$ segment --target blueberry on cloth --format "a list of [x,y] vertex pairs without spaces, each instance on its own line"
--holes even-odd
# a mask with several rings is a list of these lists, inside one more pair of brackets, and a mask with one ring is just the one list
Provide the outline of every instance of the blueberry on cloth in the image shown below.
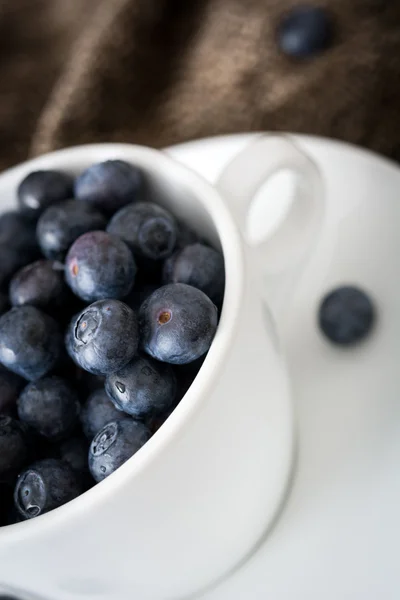
[[277,36],[277,42],[280,49],[286,55],[297,58],[309,58],[319,54],[330,47],[332,45],[334,30],[332,18],[329,12],[325,9],[321,7],[304,5],[296,7],[284,15],[278,27]]

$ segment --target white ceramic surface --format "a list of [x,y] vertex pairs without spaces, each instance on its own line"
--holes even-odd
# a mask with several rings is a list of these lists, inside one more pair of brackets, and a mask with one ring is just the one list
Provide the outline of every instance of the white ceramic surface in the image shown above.
[[[326,192],[326,217],[323,232],[296,295],[296,310],[280,323],[294,387],[294,397],[298,434],[298,463],[290,496],[280,519],[263,545],[247,563],[216,589],[197,598],[205,600],[398,600],[400,596],[400,570],[398,566],[400,547],[400,379],[399,359],[400,321],[400,280],[398,274],[400,206],[400,171],[398,166],[375,155],[352,146],[317,138],[297,136],[298,143],[315,161],[322,173]],[[377,327],[369,341],[356,349],[336,349],[323,340],[316,326],[316,312],[320,298],[326,291],[343,282],[360,284],[374,298],[379,316]],[[211,182],[216,182],[226,164],[251,141],[252,136],[242,135],[200,141],[172,148],[169,154],[198,171]]]
[[[264,242],[243,241],[221,197],[207,182],[161,153],[133,146],[103,145],[63,150],[25,164],[0,176],[0,194],[4,208],[14,203],[16,186],[27,172],[40,168],[61,168],[75,173],[95,162],[115,157],[135,162],[149,175],[150,193],[216,244],[219,237],[226,263],[226,292],[223,312],[215,340],[202,369],[183,401],[160,431],[122,468],[83,496],[42,518],[0,529],[0,582],[16,590],[54,600],[74,598],[138,598],[142,600],[163,600],[188,596],[221,578],[252,550],[276,515],[286,493],[293,460],[293,420],[288,379],[270,316],[262,300],[262,293],[269,298],[271,289],[261,293],[261,284],[269,281],[260,257],[270,249]],[[265,270],[276,262],[281,294],[277,294],[278,280],[274,280],[273,312],[290,302],[294,277],[316,242],[323,214],[319,173],[313,162],[284,137],[261,138],[229,165],[220,182],[222,192],[236,201],[235,218],[242,228],[246,216],[240,198],[248,205],[261,182],[285,164],[300,175],[299,192],[281,228],[271,237],[272,249]],[[279,264],[279,259],[288,244],[297,247]]]

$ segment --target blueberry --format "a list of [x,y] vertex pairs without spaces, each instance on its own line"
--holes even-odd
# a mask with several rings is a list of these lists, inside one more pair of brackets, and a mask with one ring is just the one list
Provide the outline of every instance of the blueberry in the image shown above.
[[78,423],[80,406],[77,394],[68,383],[61,378],[53,376],[29,384],[24,390],[20,396],[17,403],[18,415],[21,421],[28,425],[42,436],[54,440],[58,440],[67,437]]
[[107,375],[123,368],[134,356],[138,347],[138,327],[136,315],[125,303],[115,300],[101,300],[84,309],[71,323],[66,338],[67,349],[72,359],[80,366],[91,373],[98,375]]
[[130,204],[119,211],[111,220],[107,228],[108,232],[118,236],[125,241],[135,255],[144,257],[153,260],[159,260],[164,259],[170,255],[175,247],[177,236],[177,225],[173,216],[167,211],[156,204],[148,202],[139,202],[134,204]]
[[50,207],[43,213],[39,219],[37,226],[37,238],[43,255],[50,259],[64,261],[67,251],[76,239],[85,233],[91,231],[104,229],[106,225],[106,219],[102,214],[90,205],[86,203],[79,202],[75,200],[69,200]]
[[64,271],[61,265],[52,261],[40,260],[26,266],[16,273],[11,281],[9,290],[11,303],[14,306],[32,305],[51,313],[64,308],[68,303],[71,297],[71,293],[64,280]]
[[319,314],[319,325],[322,331],[328,339],[336,344],[343,345],[350,345],[359,342],[369,334],[374,323],[375,317],[375,312],[373,304],[371,300],[366,293],[355,287],[345,286],[336,289],[327,294],[320,305]]
[[53,319],[36,308],[31,306],[24,306],[12,309],[0,317],[0,363],[15,373],[29,380],[36,380],[46,375],[57,363],[62,353],[63,343],[57,324]]
[[332,45],[334,30],[332,19],[330,13],[324,8],[304,5],[294,8],[287,14],[282,19],[278,27],[277,36],[278,45],[282,52],[289,56],[297,58],[309,58],[321,53]]
[[175,405],[176,391],[176,379],[171,367],[148,357],[137,356],[129,364],[119,371],[108,376],[106,380],[105,388],[107,393],[116,407],[137,419],[145,419],[152,415],[165,413]]
[[95,390],[88,398],[82,408],[80,417],[83,431],[86,436],[91,440],[108,422],[119,420],[127,418],[125,414],[115,408],[104,389]]
[[222,254],[211,248],[201,243],[198,243],[187,246],[173,254],[170,258],[165,261],[163,275],[164,283],[185,283],[201,290],[216,304],[222,303],[224,291],[225,281],[224,260]]
[[7,295],[1,292],[0,293],[0,316],[6,312],[10,308],[9,305],[9,300]]
[[217,309],[210,299],[200,290],[186,284],[177,283],[164,286],[155,291],[142,305],[139,312],[139,322],[141,342],[143,350],[155,359],[173,364],[183,364],[191,362],[197,359],[209,350],[217,328],[218,316]]
[[79,480],[76,475],[68,464],[60,460],[54,459],[45,459],[35,463],[25,470],[19,477],[16,484],[14,494],[14,502],[17,509],[24,519],[28,519],[36,517],[52,510],[66,503],[80,495],[82,490]]
[[21,249],[27,250],[31,252],[38,252],[38,248],[36,240],[36,230],[35,225],[31,222],[22,214],[16,211],[8,211],[0,215],[0,245],[6,245]]
[[3,244],[0,244],[0,289],[6,291],[10,280],[15,273],[21,268],[36,259],[39,255],[35,252],[32,252],[28,249],[15,247]]
[[36,220],[43,211],[50,205],[67,199],[73,197],[73,178],[67,174],[59,171],[45,170],[32,172],[25,177],[18,187],[17,194],[20,210],[32,220]]
[[133,286],[136,272],[136,265],[132,254],[127,245],[117,237],[101,231],[92,231],[79,237],[70,248],[66,258],[66,279],[73,292],[82,299],[87,302],[109,298],[120,299],[128,295]]
[[0,476],[19,470],[25,464],[29,457],[30,446],[27,431],[19,421],[8,416],[0,416]]
[[17,375],[0,365],[0,415],[6,415],[12,413],[16,406],[16,402],[21,391],[25,385],[25,381]]
[[93,165],[87,169],[76,179],[75,186],[75,197],[80,200],[87,202],[107,214],[112,214],[127,204],[136,201],[142,193],[143,187],[143,176],[141,171],[133,165],[121,160],[109,160],[104,162],[98,163]]
[[110,422],[102,429],[97,433],[92,442],[89,451],[89,469],[95,481],[99,482],[115,471],[141,448],[150,438],[151,434],[148,428],[140,422],[128,417],[122,420]]

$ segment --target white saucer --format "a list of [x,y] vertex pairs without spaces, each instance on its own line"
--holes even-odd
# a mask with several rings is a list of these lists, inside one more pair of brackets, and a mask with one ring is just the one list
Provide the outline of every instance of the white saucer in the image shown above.
[[[399,271],[400,239],[398,234],[400,219],[400,170],[391,163],[372,154],[344,144],[299,136],[297,141],[314,159],[321,168],[327,187],[327,216],[324,231],[308,271],[302,281],[293,314],[282,327],[293,380],[295,408],[298,422],[298,464],[292,490],[286,506],[272,533],[250,560],[216,588],[201,596],[203,600],[397,600],[400,596],[400,571],[398,564],[400,545],[400,281]],[[375,300],[379,317],[377,327],[369,340],[357,349],[340,350],[323,341],[316,326],[316,313],[319,301],[326,291],[342,283],[354,283],[368,291]],[[192,142],[169,149],[170,154],[214,183],[228,161],[252,139],[250,135],[241,135]]]

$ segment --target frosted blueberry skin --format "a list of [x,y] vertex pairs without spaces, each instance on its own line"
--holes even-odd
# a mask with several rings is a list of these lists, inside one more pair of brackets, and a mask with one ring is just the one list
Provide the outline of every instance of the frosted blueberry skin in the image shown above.
[[119,371],[108,376],[106,380],[105,389],[116,408],[128,414],[137,419],[145,420],[154,415],[162,415],[172,409],[175,405],[177,386],[175,374],[169,365],[155,360],[147,356],[137,356],[125,367]]
[[171,255],[175,247],[177,239],[177,224],[175,219],[167,210],[156,204],[149,202],[138,202],[140,203],[130,204],[119,211],[111,220],[107,228],[109,233],[119,236],[130,248],[135,255],[152,260],[161,260],[166,258]]
[[80,201],[90,204],[107,215],[111,215],[127,204],[138,200],[143,192],[144,184],[144,179],[141,170],[135,166],[122,160],[108,160],[91,166],[82,173],[75,181],[74,196]]
[[95,391],[89,396],[83,405],[81,411],[80,418],[83,431],[87,438],[92,440],[96,433],[102,429],[109,422],[126,418],[125,414],[115,407],[104,388]]
[[92,304],[84,309],[77,317],[73,318],[68,328],[66,336],[66,347],[71,358],[82,368],[95,375],[107,375],[123,368],[133,357],[137,352],[139,340],[137,317],[133,311],[125,303],[115,300],[102,300]]
[[157,360],[173,364],[185,364],[196,360],[209,350],[217,328],[218,320],[218,310],[209,298],[200,290],[187,284],[177,283],[161,287],[145,300],[139,311],[139,319],[140,337],[142,350]]
[[13,372],[28,380],[33,381],[45,376],[56,366],[63,353],[62,337],[57,323],[52,318],[35,307],[26,305],[21,307],[13,308],[0,317],[0,363]]
[[42,436],[51,440],[59,440],[68,437],[77,425],[80,409],[80,405],[78,395],[68,382],[61,378],[55,377],[46,377],[30,384],[24,389],[17,402],[18,415],[20,420]]
[[281,51],[287,56],[298,59],[308,59],[317,56],[331,47],[334,39],[334,23],[331,15],[325,8],[316,6],[303,5],[294,8],[282,17],[281,21],[278,26],[277,35],[277,44]]
[[93,478],[98,482],[103,480],[117,469],[136,453],[151,437],[151,433],[147,426],[140,422],[127,417],[125,419],[108,423],[104,428],[97,433],[92,442],[89,451],[89,468]]
[[16,508],[24,520],[37,517],[58,507],[70,501],[80,495],[83,491],[81,483],[71,467],[64,461],[51,458],[49,459],[44,459],[35,463],[22,472],[17,481],[14,492],[14,502]]
[[73,191],[73,179],[69,174],[58,171],[50,170],[41,170],[32,172],[25,177],[18,187],[17,191],[17,195],[20,211],[30,219],[37,220],[41,213],[50,205],[67,199],[72,197]]
[[324,335],[334,344],[345,346],[349,346],[360,342],[370,334],[376,318],[375,308],[370,298],[364,291],[352,286],[343,286],[328,293],[322,301],[319,309],[318,320],[320,328]]
[[134,284],[136,272],[136,265],[132,254],[127,245],[119,238],[102,231],[93,231],[82,235],[74,243],[69,250],[66,259],[65,277],[68,284],[76,295],[86,302],[92,302],[106,298],[121,299],[128,295]]
[[46,258],[63,262],[70,247],[78,237],[89,231],[96,230],[103,230],[106,226],[106,220],[104,216],[91,205],[73,200],[68,200],[50,207],[40,216],[37,226],[37,239],[42,252]]
[[185,283],[201,290],[217,305],[221,304],[223,299],[225,284],[225,277],[224,260],[222,254],[210,247],[200,243],[196,243],[187,246],[176,252],[164,262],[163,277],[164,284],[173,283]]
[[57,315],[59,311],[67,307],[72,298],[71,292],[64,280],[64,272],[61,266],[53,261],[43,260],[39,260],[24,267],[15,274],[10,283],[9,294],[11,303],[14,307],[26,305],[30,305],[35,306],[50,314]]

